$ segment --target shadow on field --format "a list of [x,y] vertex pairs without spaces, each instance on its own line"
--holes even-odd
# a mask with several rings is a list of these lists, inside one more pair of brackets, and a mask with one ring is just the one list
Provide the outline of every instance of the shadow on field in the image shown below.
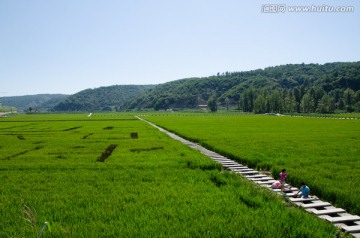
[[102,153],[101,157],[96,161],[100,162],[104,162],[107,158],[111,156],[112,152],[115,150],[118,145],[114,144],[112,144]]
[[163,149],[163,147],[150,147],[152,148],[148,148],[132,149],[129,151],[134,152],[138,152],[136,153],[145,152],[159,150]]

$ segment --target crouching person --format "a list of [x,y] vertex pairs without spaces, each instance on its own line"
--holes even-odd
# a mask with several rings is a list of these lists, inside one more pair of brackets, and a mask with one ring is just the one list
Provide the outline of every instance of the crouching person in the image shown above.
[[309,197],[310,188],[306,185],[305,184],[303,181],[301,184],[301,186],[299,190],[296,195],[300,197],[307,198]]
[[276,181],[272,183],[271,188],[274,189],[281,189],[282,187],[282,185],[280,181]]

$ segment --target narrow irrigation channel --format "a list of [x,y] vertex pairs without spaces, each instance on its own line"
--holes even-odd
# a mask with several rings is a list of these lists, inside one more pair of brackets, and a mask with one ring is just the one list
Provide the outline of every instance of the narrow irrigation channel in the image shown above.
[[358,238],[360,238],[360,216],[349,214],[343,209],[334,207],[330,203],[322,201],[317,196],[309,196],[309,198],[296,198],[297,188],[292,188],[285,191],[285,192],[280,189],[272,189],[271,184],[277,180],[265,174],[262,174],[258,171],[254,170],[227,158],[219,154],[209,150],[197,144],[176,135],[136,115],[136,118],[145,122],[165,133],[172,138],[179,141],[192,148],[200,151],[204,154],[220,164],[225,168],[247,178],[257,184],[266,187],[276,193],[278,193],[287,198],[296,205],[303,208],[307,211],[314,214],[320,218],[324,219],[336,226]]

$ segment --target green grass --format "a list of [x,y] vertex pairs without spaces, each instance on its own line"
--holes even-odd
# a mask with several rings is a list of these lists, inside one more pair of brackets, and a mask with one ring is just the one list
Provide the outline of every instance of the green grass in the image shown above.
[[299,186],[300,182],[304,181],[311,187],[312,193],[332,202],[336,205],[346,209],[353,213],[360,215],[360,187],[356,185],[360,184],[360,120],[337,120],[322,118],[296,117],[282,117],[258,115],[252,115],[182,114],[155,114],[144,117],[144,118],[229,157],[255,168],[271,169],[276,178],[282,168],[286,168],[289,174],[288,180],[294,185]]
[[[84,115],[26,115],[0,121],[0,237],[36,237],[44,222],[49,221],[52,231],[46,230],[43,237],[333,237],[338,230],[330,224],[286,203],[276,195],[245,180],[235,174],[220,170],[220,166],[199,152],[191,149],[172,139],[143,122],[122,114],[101,114],[88,118]],[[110,145],[117,145],[110,156],[103,162],[97,161]],[[139,139],[130,139],[131,132],[138,132]],[[27,210],[28,215],[23,214],[26,204]]]
[[360,119],[360,113],[334,113],[336,114],[331,114],[331,116],[345,118],[349,118]]
[[290,115],[295,116],[314,117],[330,118],[341,119],[360,119],[360,113],[331,113],[327,114],[313,113],[298,113],[294,114],[290,114]]

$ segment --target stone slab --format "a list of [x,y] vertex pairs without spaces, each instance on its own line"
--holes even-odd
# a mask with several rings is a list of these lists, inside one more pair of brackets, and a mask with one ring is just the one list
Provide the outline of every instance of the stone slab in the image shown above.
[[275,192],[296,192],[299,190],[296,188],[290,188],[290,190],[288,189],[284,191],[282,191],[282,190],[278,188],[274,189],[271,188],[271,185],[268,187],[273,190]]
[[314,213],[314,214],[319,216],[324,215],[334,214],[346,212],[344,209],[340,208],[328,209],[322,210],[318,210],[311,208],[313,209],[305,209],[309,212]]
[[258,171],[254,170],[252,171],[235,171],[236,173],[243,174],[255,174],[260,173]]
[[249,178],[254,178],[267,177],[267,175],[263,174],[258,174],[256,175],[247,175],[244,177],[251,179]]
[[340,223],[344,222],[359,221],[360,219],[360,217],[355,215],[351,215],[349,216],[333,217],[328,216],[324,218],[328,221],[332,223]]
[[245,168],[241,169],[243,168],[231,168],[231,170],[236,171],[244,172],[249,171],[255,171],[253,169]]
[[296,197],[297,196],[296,193],[282,193],[281,191],[282,196],[287,197]]
[[256,181],[257,184],[271,184],[277,180],[270,179],[272,180],[262,181]]
[[290,198],[290,201],[295,202],[302,202],[313,201],[318,200],[320,199],[314,196],[312,196],[308,198]]
[[360,225],[355,222],[356,224],[357,225],[353,225],[349,226],[343,223],[336,223],[335,225],[346,232],[349,232],[352,236],[356,238],[360,238]]
[[250,169],[250,168],[241,164],[224,164],[230,166],[231,166],[235,168],[244,169]]
[[229,167],[236,168],[241,168],[239,169],[245,168],[249,168],[240,164],[225,164],[227,163],[224,164],[220,162],[220,164],[225,165]]
[[[219,163],[229,163],[230,161],[221,160],[212,158],[213,160]],[[233,163],[234,163],[234,162],[233,161]]]
[[226,164],[233,165],[231,164],[238,165],[240,164],[234,161],[220,161],[221,164]]
[[261,181],[273,179],[272,177],[265,176],[265,177],[252,178],[248,178],[251,180],[254,181]]
[[302,207],[305,208],[311,208],[322,207],[331,206],[331,204],[327,202],[323,202],[319,200],[319,202],[310,203],[306,204],[302,203],[298,202],[300,203],[294,203],[297,204],[297,205]]
[[249,168],[239,165],[229,165],[231,166],[227,165],[223,165],[224,167],[235,170],[235,169],[239,169],[239,170],[243,169],[247,169]]

